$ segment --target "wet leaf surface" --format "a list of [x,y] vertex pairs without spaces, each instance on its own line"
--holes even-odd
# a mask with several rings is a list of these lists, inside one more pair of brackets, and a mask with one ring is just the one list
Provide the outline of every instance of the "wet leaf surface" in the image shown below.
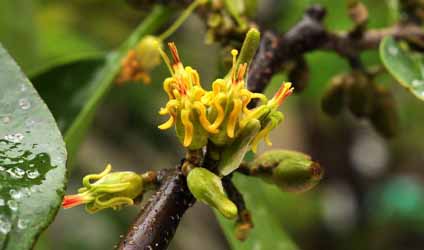
[[0,248],[10,250],[18,249],[22,250],[31,248],[36,238],[51,221],[56,213],[61,202],[66,180],[66,151],[62,137],[50,112],[31,84],[14,61],[0,45],[0,179]]
[[383,63],[386,68],[393,77],[404,87],[418,98],[424,101],[424,66],[421,60],[417,58],[413,58],[412,55],[403,48],[391,37],[385,37],[380,45],[380,56]]

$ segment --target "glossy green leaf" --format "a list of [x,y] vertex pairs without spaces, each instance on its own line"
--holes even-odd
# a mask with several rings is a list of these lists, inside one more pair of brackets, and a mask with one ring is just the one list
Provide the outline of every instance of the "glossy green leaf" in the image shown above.
[[380,56],[382,61],[384,65],[393,77],[404,87],[413,94],[420,99],[424,101],[424,81],[423,66],[422,62],[415,59],[404,49],[391,37],[385,37],[380,45]]
[[4,250],[21,250],[30,249],[41,232],[51,221],[55,215],[60,204],[66,181],[66,151],[62,137],[53,117],[46,106],[22,71],[4,49],[0,45],[0,179],[0,248]]
[[104,58],[89,60],[85,60],[79,63],[76,62],[63,65],[41,74],[32,79],[40,94],[52,110],[53,114],[58,122],[66,141],[70,162],[72,160],[93,118],[95,111],[112,86],[115,78],[119,72],[122,58],[127,54],[128,50],[136,46],[139,40],[144,36],[152,33],[167,21],[170,11],[164,7],[157,6],[152,12],[140,25],[122,46],[117,50],[109,54]]
[[218,219],[230,244],[232,250],[260,249],[267,250],[298,250],[298,248],[284,231],[282,225],[280,225],[273,212],[267,206],[265,199],[264,183],[261,180],[239,175],[233,176],[233,180],[236,185],[243,194],[246,202],[247,208],[251,211],[254,227],[251,231],[248,238],[244,242],[238,241],[235,237],[235,233],[234,220],[229,220],[216,213]]

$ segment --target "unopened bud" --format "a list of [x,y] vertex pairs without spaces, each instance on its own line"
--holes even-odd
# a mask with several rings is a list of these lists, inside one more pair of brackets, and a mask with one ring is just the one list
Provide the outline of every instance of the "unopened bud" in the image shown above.
[[231,219],[236,217],[238,211],[236,205],[229,199],[225,193],[221,180],[218,176],[208,170],[204,168],[197,167],[190,171],[187,177],[187,184],[190,191],[196,199],[200,200],[208,205],[217,209],[221,214],[227,218]]
[[348,103],[350,111],[357,117],[364,117],[368,116],[371,112],[373,108],[374,94],[373,88],[373,84],[369,78],[362,72],[355,71],[350,74],[351,78],[349,82],[347,91],[348,95],[349,102]]
[[256,175],[268,182],[277,185],[282,191],[297,192],[303,192],[309,190],[319,183],[323,175],[323,170],[319,164],[311,160],[310,156],[299,152],[284,150],[274,150],[265,153],[258,157],[251,165],[252,169],[251,170],[253,175]]
[[335,116],[339,114],[342,110],[344,106],[345,98],[346,87],[345,76],[343,75],[339,75],[334,77],[331,81],[330,86],[323,96],[321,104],[322,110],[327,114],[331,116]]
[[373,111],[370,116],[370,120],[375,129],[382,135],[388,138],[392,137],[397,134],[398,129],[399,125],[398,123],[399,121],[394,98],[391,92],[390,92],[382,86],[378,86],[375,93],[375,106]]

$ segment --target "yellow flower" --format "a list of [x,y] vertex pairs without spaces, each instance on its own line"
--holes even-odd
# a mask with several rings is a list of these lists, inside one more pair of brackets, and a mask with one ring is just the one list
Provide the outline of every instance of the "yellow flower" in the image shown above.
[[238,51],[236,50],[232,50],[233,64],[229,77],[215,80],[212,85],[212,91],[208,92],[204,99],[204,100],[210,107],[209,118],[215,118],[215,122],[211,125],[211,129],[220,128],[220,133],[216,135],[211,135],[211,140],[218,145],[222,145],[227,143],[236,136],[238,129],[243,127],[244,124],[240,124],[240,122],[243,117],[251,112],[247,106],[253,98],[257,98],[263,100],[261,101],[266,103],[267,99],[263,94],[257,93],[253,93],[246,88],[245,77],[247,69],[247,64],[243,63],[238,66],[236,62]]
[[[268,137],[270,131],[278,125],[283,119],[283,114],[277,110],[286,97],[292,93],[291,83],[285,83],[271,100],[268,100],[264,94],[250,92],[246,87],[245,77],[248,67],[247,63],[237,64],[237,50],[232,50],[233,66],[228,76],[214,81],[210,92],[202,88],[197,71],[190,67],[184,67],[181,61],[174,43],[168,43],[173,60],[172,66],[164,51],[160,50],[162,56],[169,68],[172,76],[164,80],[163,87],[169,99],[165,107],[160,110],[159,114],[170,116],[169,120],[158,127],[163,130],[170,128],[175,125],[177,135],[184,146],[190,149],[198,149],[206,145],[209,140],[216,145],[220,146],[229,145],[236,139],[243,129],[250,121],[255,120],[260,121],[261,129],[252,141],[252,148],[254,151],[260,139],[264,138],[266,142],[270,144]],[[249,110],[248,105],[252,99],[260,99],[262,103],[257,107]]]
[[200,83],[200,78],[196,70],[190,67],[184,67],[181,61],[176,47],[174,43],[168,43],[173,59],[173,63],[171,66],[169,59],[162,50],[161,53],[171,72],[172,76],[164,80],[163,87],[168,96],[169,100],[165,107],[160,110],[159,115],[169,115],[170,119],[158,127],[163,130],[176,125],[177,134],[180,138],[184,146],[194,150],[203,147],[207,142],[207,132],[213,133],[217,131],[208,128],[210,124],[206,116],[207,109],[201,98],[207,93],[202,87]]

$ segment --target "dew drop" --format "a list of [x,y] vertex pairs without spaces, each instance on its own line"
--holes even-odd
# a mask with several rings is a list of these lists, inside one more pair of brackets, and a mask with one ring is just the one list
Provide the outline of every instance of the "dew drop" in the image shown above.
[[10,229],[11,231],[12,226],[11,222],[5,217],[1,216],[3,217],[0,217],[0,233],[5,234],[9,233]]
[[398,48],[394,47],[389,47],[388,50],[389,54],[393,55],[391,56],[396,56],[398,54],[399,50]]
[[35,122],[34,120],[28,120],[25,122],[25,126],[28,128],[32,128],[34,126]]
[[27,228],[28,224],[28,221],[23,219],[19,219],[17,223],[17,225],[18,229],[22,229],[20,230]]
[[21,98],[18,102],[19,102],[19,106],[22,108],[20,109],[27,110],[30,108],[31,108],[31,104],[29,100],[25,98]]
[[16,167],[14,168],[8,169],[7,172],[12,178],[19,179],[23,178],[24,174],[25,176],[25,171],[19,168],[20,167]]
[[13,189],[12,188],[9,192],[10,196],[14,199],[17,200],[21,199],[24,195],[21,191]]
[[23,93],[24,92],[27,90],[27,86],[24,84],[22,84],[20,89]]
[[5,116],[2,118],[2,122],[5,124],[7,124],[11,122],[11,117],[9,116]]
[[29,179],[33,179],[37,178],[40,174],[38,170],[36,169],[32,170],[29,170],[26,172],[27,176]]
[[13,211],[17,211],[18,209],[18,202],[16,200],[10,199],[12,200],[8,200],[7,204],[9,208]]
[[17,134],[13,134],[7,135],[3,138],[6,140],[13,143],[18,143],[22,141],[24,137],[24,135],[20,133],[15,133]]

